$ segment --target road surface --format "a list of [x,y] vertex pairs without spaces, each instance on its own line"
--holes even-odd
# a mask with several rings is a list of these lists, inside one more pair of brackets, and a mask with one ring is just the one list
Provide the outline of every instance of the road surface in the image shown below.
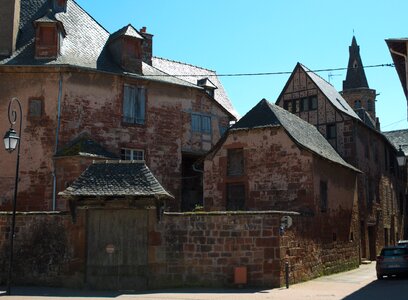
[[127,300],[160,300],[164,299],[171,300],[216,300],[220,299],[245,300],[251,299],[262,300],[297,300],[301,299],[324,300],[328,299],[333,300],[343,299],[348,300],[356,300],[405,299],[403,295],[408,295],[408,278],[393,278],[380,281],[376,279],[375,272],[375,263],[367,265],[363,265],[359,268],[351,271],[323,277],[303,283],[290,286],[289,289],[284,288],[280,288],[268,290],[251,290],[243,289],[239,290],[229,289],[181,289],[154,291],[138,292],[104,292],[43,288],[14,288],[12,297],[3,295],[0,300],[12,299],[17,300],[43,300],[60,299],[89,300],[99,299],[104,300],[110,299]]

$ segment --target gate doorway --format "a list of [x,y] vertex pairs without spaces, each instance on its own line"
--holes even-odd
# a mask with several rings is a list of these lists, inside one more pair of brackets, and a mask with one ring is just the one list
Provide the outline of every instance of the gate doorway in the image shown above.
[[375,226],[368,226],[368,230],[369,248],[369,258],[371,261],[375,261],[376,259],[377,254],[376,251],[376,241]]
[[89,210],[87,220],[87,258],[86,281],[87,285],[91,288],[98,289],[118,289],[138,290],[147,288],[148,267],[147,242],[148,212],[144,210],[125,209],[127,210]]

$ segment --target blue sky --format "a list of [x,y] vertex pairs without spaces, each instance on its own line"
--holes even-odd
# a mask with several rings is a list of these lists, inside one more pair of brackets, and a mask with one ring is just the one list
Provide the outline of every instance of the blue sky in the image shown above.
[[[405,21],[408,8],[408,1],[404,0],[353,0],[334,1],[324,0],[208,0],[204,1],[184,0],[75,0],[111,33],[130,23],[138,29],[146,25],[148,32],[154,35],[154,55],[215,70],[218,74],[292,71],[298,61],[312,70],[347,67],[348,61],[348,49],[354,32],[357,40],[364,66],[391,63],[392,60],[384,39],[408,36],[408,28]],[[395,69],[390,67],[366,68],[366,74],[370,88],[376,89],[378,94],[376,105],[377,113],[384,131],[408,128],[406,100]],[[238,112],[243,115],[264,97],[274,103],[284,86],[290,75],[222,77],[221,80],[230,98]],[[345,78],[345,71],[332,71],[331,82],[338,90],[342,90],[342,82]],[[329,72],[320,72],[319,75],[328,80]]]

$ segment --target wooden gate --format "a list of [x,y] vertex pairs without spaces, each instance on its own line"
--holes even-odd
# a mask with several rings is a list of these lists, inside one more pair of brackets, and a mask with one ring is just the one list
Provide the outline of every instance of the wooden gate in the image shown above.
[[115,289],[138,290],[147,288],[147,232],[148,216],[146,210],[129,210],[90,210],[88,214],[87,223],[87,261],[86,280],[89,287],[97,289]]

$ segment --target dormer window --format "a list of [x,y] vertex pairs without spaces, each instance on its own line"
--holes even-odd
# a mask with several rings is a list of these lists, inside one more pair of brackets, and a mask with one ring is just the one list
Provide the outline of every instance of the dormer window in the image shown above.
[[109,49],[115,62],[122,67],[125,71],[141,74],[142,72],[142,43],[144,39],[140,33],[132,26],[130,24],[116,32],[111,35],[108,41]]
[[62,23],[55,19],[54,13],[50,10],[47,15],[33,22],[36,30],[35,49],[35,57],[41,59],[53,59],[57,58],[60,50],[60,45],[63,37],[65,33]]
[[208,95],[210,95],[213,99],[214,97],[214,93],[215,89],[217,89],[216,85],[215,85],[211,82],[209,78],[205,78],[197,80],[197,85],[203,88],[205,88],[204,89]]
[[58,32],[54,23],[50,25],[39,25],[37,29],[36,42],[36,57],[41,58],[56,58],[59,50],[58,43]]

